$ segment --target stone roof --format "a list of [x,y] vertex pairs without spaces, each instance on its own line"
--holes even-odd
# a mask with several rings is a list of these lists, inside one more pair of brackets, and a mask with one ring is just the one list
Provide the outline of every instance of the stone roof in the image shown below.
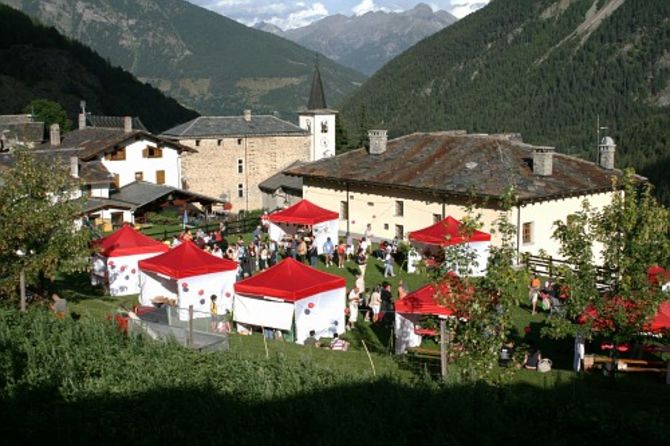
[[76,148],[81,149],[79,152],[80,159],[86,161],[94,158],[103,153],[105,153],[126,145],[140,139],[146,139],[158,144],[164,145],[175,149],[179,151],[188,151],[195,152],[195,150],[179,144],[168,139],[157,136],[145,131],[136,129],[126,132],[123,129],[113,128],[88,127],[83,129],[78,129],[68,132],[63,138],[60,145],[56,147],[47,142],[37,147],[41,149],[61,150],[65,148]]
[[111,199],[130,204],[135,208],[139,208],[162,198],[170,194],[174,194],[178,196],[185,196],[201,202],[212,203],[223,203],[223,201],[216,198],[210,197],[200,194],[166,185],[159,185],[143,181],[135,181],[124,186],[110,196]]
[[317,65],[314,72],[310,93],[307,106],[308,110],[318,110],[327,109],[326,101],[322,83],[321,79],[320,72]]
[[483,198],[500,199],[510,186],[514,187],[520,202],[540,201],[557,197],[593,193],[611,190],[611,177],[622,173],[617,170],[607,170],[595,163],[558,153],[553,155],[553,171],[551,176],[539,176],[532,173],[533,146],[521,142],[519,135],[469,135],[462,131],[450,132],[415,133],[388,141],[386,152],[378,155],[370,155],[366,149],[358,149],[333,157],[285,170],[286,174],[341,183],[407,189],[444,197],[451,196],[467,197],[472,193]]
[[44,137],[44,122],[33,122],[31,115],[0,115],[0,137],[4,140],[3,147],[10,147],[17,143],[38,143],[43,141]]
[[[92,115],[91,115],[86,115],[87,126],[107,128],[113,128],[124,129],[124,121],[125,117],[121,116]],[[142,122],[139,117],[132,117],[132,128],[139,130],[148,131]]]
[[[84,184],[109,184],[113,181],[113,177],[100,161],[95,160],[79,163],[79,177]],[[70,169],[70,157],[75,156],[79,157],[79,153],[82,149],[70,148],[65,148],[61,149],[49,149],[31,150],[37,157],[51,166],[57,163],[66,169]],[[15,158],[13,153],[2,153],[0,156],[0,169],[5,169],[9,168],[15,164]]]
[[252,115],[250,120],[246,121],[243,116],[202,116],[174,127],[162,133],[164,137],[175,139],[192,139],[226,137],[297,135],[309,135],[307,131],[296,125],[270,115]]
[[301,177],[284,174],[285,170],[305,164],[305,162],[300,161],[296,161],[283,170],[273,175],[260,183],[258,187],[262,191],[268,193],[273,193],[280,189],[302,193],[303,181]]

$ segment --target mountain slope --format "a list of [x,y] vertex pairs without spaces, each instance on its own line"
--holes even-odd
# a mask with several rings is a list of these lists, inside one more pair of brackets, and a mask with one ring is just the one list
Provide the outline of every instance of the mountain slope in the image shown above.
[[414,131],[461,128],[478,132],[521,132],[526,140],[533,143],[555,145],[560,150],[596,159],[596,116],[618,143],[618,165],[632,165],[651,177],[666,200],[670,199],[668,176],[659,174],[670,162],[670,2],[637,0],[497,0],[448,28],[424,40],[385,66],[344,104],[342,116],[352,131],[372,125],[389,128],[394,136]]
[[[244,108],[252,108],[255,112],[291,114],[306,103],[315,58],[313,52],[273,35],[249,28],[225,17],[181,0],[2,0],[55,27],[65,34],[90,46],[113,63],[127,69],[139,78],[156,86],[181,102],[203,113],[214,114],[239,114]],[[362,75],[328,60],[321,60],[320,66],[329,99],[333,103],[351,91],[364,79]]]
[[165,97],[159,90],[138,81],[131,75],[119,68],[115,68],[87,47],[63,37],[54,29],[35,24],[28,16],[6,6],[0,4],[0,58],[3,62],[0,66],[0,114],[19,113],[31,100],[43,98],[57,101],[65,108],[73,121],[79,109],[79,100],[86,100],[88,109],[96,114],[139,116],[148,129],[157,132],[196,117],[197,113],[181,106],[175,100]]
[[257,28],[277,34],[308,48],[319,52],[344,65],[366,74],[372,74],[388,61],[422,39],[454,23],[457,19],[445,11],[433,11],[430,6],[420,3],[410,10],[398,13],[378,11],[350,17],[338,14],[329,16],[304,27],[283,31],[271,24],[263,23],[256,25]]

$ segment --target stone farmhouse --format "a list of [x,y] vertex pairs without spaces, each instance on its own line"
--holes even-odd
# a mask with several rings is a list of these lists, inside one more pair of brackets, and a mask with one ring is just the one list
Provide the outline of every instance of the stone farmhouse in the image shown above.
[[512,187],[518,197],[508,217],[517,227],[516,243],[518,252],[536,255],[541,251],[558,258],[559,243],[551,237],[555,220],[565,220],[581,209],[582,200],[587,199],[592,207],[601,208],[610,203],[613,195],[611,177],[622,173],[614,168],[615,145],[611,138],[604,138],[600,150],[600,163],[595,163],[555,152],[553,148],[524,144],[518,134],[485,135],[454,131],[411,134],[387,141],[386,130],[370,130],[370,147],[355,150],[327,159],[287,169],[286,174],[301,177],[303,181],[303,197],[324,208],[339,211],[341,220],[340,228],[360,236],[370,223],[374,239],[405,238],[409,232],[424,228],[449,215],[460,220],[465,214],[465,205],[474,198],[484,224],[483,230],[490,232],[501,207],[501,200],[508,189]]
[[177,126],[164,132],[161,136],[196,150],[183,156],[184,183],[188,190],[216,197],[230,203],[232,212],[266,208],[271,209],[286,203],[286,189],[295,190],[294,184],[287,185],[276,181],[271,182],[275,189],[259,189],[259,184],[297,161],[311,161],[335,155],[335,120],[336,112],[327,108],[318,66],[314,74],[307,110],[299,112],[299,126],[270,115],[253,115],[251,110],[245,110],[242,116],[203,116]]
[[0,115],[0,152],[6,151],[10,150],[18,145],[29,147],[33,147],[43,141],[44,135],[44,123],[35,121],[31,115],[19,114],[21,115]]

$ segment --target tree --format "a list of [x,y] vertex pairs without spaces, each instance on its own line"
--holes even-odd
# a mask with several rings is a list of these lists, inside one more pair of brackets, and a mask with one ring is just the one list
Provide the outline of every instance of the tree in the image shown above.
[[[561,273],[564,277],[563,293],[566,298],[562,310],[554,317],[549,319],[549,326],[544,333],[556,338],[574,335],[590,338],[597,334],[618,343],[626,342],[636,339],[656,312],[661,302],[665,297],[656,286],[652,286],[647,275],[647,269],[654,264],[667,265],[670,258],[670,212],[653,198],[651,185],[637,178],[631,170],[627,170],[622,177],[614,182],[612,203],[599,211],[593,210],[586,201],[581,211],[567,222],[556,221],[554,235],[561,243],[560,252],[571,266],[561,267]],[[611,276],[608,290],[604,293],[598,292],[599,273],[595,265],[592,250],[595,241],[602,246],[603,268]]]
[[335,133],[336,143],[336,152],[341,153],[346,151],[350,149],[348,136],[346,128],[342,123],[342,118],[336,117]]
[[[472,382],[482,380],[493,382],[505,378],[507,374],[501,373],[497,365],[500,348],[510,336],[511,324],[509,309],[518,301],[519,293],[525,291],[525,278],[521,277],[524,273],[514,268],[516,256],[515,244],[516,228],[509,220],[511,208],[515,198],[513,192],[509,191],[502,198],[498,215],[492,232],[498,234],[499,244],[491,247],[485,276],[481,278],[472,277],[469,272],[478,268],[475,262],[476,254],[465,244],[453,245],[445,250],[445,260],[436,279],[437,298],[439,302],[454,310],[456,317],[449,322],[454,342],[463,348],[453,354],[458,361],[461,379]],[[467,215],[462,220],[461,233],[466,239],[476,230],[481,229],[481,215],[474,212],[474,205],[470,204],[466,209]],[[519,284],[524,284],[523,288],[519,289]],[[458,274],[450,273],[455,270]]]
[[82,200],[75,198],[78,186],[64,165],[58,161],[38,159],[29,149],[17,148],[15,152],[15,166],[0,172],[0,297],[15,298],[21,271],[25,272],[27,284],[35,284],[44,278],[53,279],[58,271],[80,270],[86,266],[88,234],[85,230],[76,230],[76,222],[82,214]]
[[68,131],[71,127],[71,123],[67,116],[66,112],[60,104],[54,101],[43,99],[37,99],[32,101],[24,108],[23,112],[27,114],[32,114],[35,121],[44,122],[46,128],[55,123],[59,125],[62,132]]

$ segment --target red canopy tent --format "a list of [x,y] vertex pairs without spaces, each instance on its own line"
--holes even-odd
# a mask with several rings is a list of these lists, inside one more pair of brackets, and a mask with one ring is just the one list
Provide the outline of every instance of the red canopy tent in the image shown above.
[[322,222],[339,219],[339,214],[320,207],[304,199],[285,209],[269,214],[266,218],[270,221],[276,223],[289,223],[303,225],[314,225]]
[[346,295],[346,282],[344,278],[317,270],[291,258],[287,258],[276,265],[258,274],[235,284],[234,320],[239,323],[272,328],[288,331],[294,326],[296,341],[302,343],[308,336],[310,331],[314,330],[318,336],[331,336],[335,332],[340,333],[344,332],[344,314]]
[[138,262],[141,271],[140,280],[140,302],[144,305],[150,305],[160,298],[162,302],[166,299],[177,301],[177,305],[180,309],[179,316],[182,320],[188,319],[188,306],[193,306],[195,318],[210,317],[211,295],[216,295],[219,316],[232,308],[234,288],[238,265],[233,261],[219,258],[200,249],[192,241],[185,241],[165,254]]
[[100,254],[106,257],[116,257],[148,253],[159,253],[166,252],[170,249],[167,245],[145,235],[136,230],[128,224],[124,224],[119,230],[108,236],[94,242],[94,246],[100,247]]
[[91,282],[95,285],[104,284],[108,289],[109,294],[113,296],[131,295],[139,292],[139,285],[138,262],[165,252],[169,250],[168,246],[137,231],[130,225],[126,224],[111,235],[93,242],[92,246],[96,251],[92,258]]
[[346,283],[345,278],[317,270],[291,258],[287,258],[274,266],[256,275],[236,283],[235,288],[236,293],[259,297],[268,296],[291,302],[325,291],[345,287]]
[[657,331],[666,330],[670,329],[670,301],[665,301],[659,305],[659,309],[649,325],[651,331]]
[[449,216],[444,219],[426,228],[416,231],[410,232],[409,237],[410,240],[432,245],[447,246],[469,242],[482,242],[491,240],[491,235],[481,231],[475,230],[469,237],[465,237],[461,230],[462,224],[457,220]]
[[140,269],[161,274],[174,279],[181,279],[199,275],[225,271],[237,271],[237,263],[227,259],[222,259],[208,253],[199,248],[191,241],[185,241],[165,254],[145,260],[139,262]]
[[445,316],[450,316],[454,314],[454,311],[440,304],[436,300],[436,288],[434,284],[428,284],[410,293],[395,303],[395,309],[397,313]]

